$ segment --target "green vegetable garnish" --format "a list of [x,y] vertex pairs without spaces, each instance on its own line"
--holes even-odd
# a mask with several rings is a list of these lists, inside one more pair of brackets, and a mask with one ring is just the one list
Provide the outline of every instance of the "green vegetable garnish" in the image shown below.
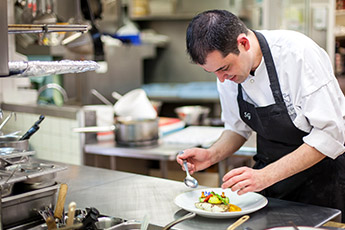
[[230,204],[226,201],[227,200],[223,198],[218,194],[212,191],[211,194],[215,195],[215,197],[216,195],[218,199],[222,201],[222,203],[224,203],[226,205]]

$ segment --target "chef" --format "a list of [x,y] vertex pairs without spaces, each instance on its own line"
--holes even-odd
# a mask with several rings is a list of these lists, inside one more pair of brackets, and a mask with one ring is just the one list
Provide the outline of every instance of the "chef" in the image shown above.
[[198,14],[189,24],[186,37],[187,51],[192,61],[208,72],[216,74],[225,129],[220,138],[208,149],[196,148],[186,149],[182,155],[177,156],[177,162],[181,165],[186,159],[191,173],[205,169],[230,156],[239,149],[255,130],[257,134],[257,153],[254,157],[255,163],[254,168],[244,167],[236,168],[224,174],[222,188],[230,188],[240,195],[249,192],[261,192],[264,196],[341,209],[345,218],[345,146],[345,98],[333,73],[332,65],[326,52],[309,38],[298,32],[281,30],[273,31],[253,31],[248,29],[240,19],[228,11],[220,10],[212,10]]

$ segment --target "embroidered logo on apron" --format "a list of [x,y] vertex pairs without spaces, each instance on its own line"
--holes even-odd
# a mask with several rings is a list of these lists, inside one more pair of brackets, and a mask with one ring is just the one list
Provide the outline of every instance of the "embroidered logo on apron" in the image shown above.
[[244,112],[244,117],[248,119],[249,121],[251,118],[251,113],[247,112]]

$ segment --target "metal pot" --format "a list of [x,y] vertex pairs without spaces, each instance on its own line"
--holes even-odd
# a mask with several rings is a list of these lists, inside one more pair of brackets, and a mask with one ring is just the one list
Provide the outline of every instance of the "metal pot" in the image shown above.
[[133,119],[129,117],[117,117],[115,125],[115,140],[119,145],[128,146],[141,146],[154,145],[158,143],[159,133],[159,128],[158,124],[159,118],[153,119]]
[[159,128],[158,124],[159,118],[151,119],[134,119],[130,117],[116,117],[114,126],[94,127],[82,127],[73,129],[74,132],[102,132],[114,130],[115,134],[115,140],[118,145],[134,147],[155,145],[158,143],[159,135]]
[[19,140],[19,137],[5,136],[0,136],[0,147],[12,147],[18,150],[29,150],[29,144],[28,140]]

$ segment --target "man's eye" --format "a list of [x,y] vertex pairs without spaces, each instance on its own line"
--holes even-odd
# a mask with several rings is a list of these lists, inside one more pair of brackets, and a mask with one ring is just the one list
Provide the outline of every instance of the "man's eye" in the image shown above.
[[229,66],[225,67],[227,68],[222,69],[222,71],[228,71],[229,70]]

